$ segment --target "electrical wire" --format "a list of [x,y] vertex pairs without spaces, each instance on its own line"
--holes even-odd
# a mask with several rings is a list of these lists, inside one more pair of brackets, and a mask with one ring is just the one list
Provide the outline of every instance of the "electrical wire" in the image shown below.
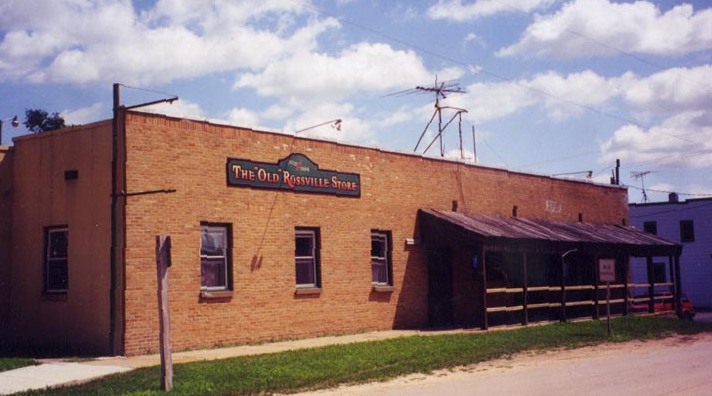
[[677,194],[681,196],[685,196],[706,197],[712,197],[712,193],[683,193],[672,191],[659,190],[655,189],[645,188],[629,185],[623,184],[620,186],[649,192],[664,193],[668,194],[673,193]]
[[[707,202],[699,204],[692,206],[677,206],[673,209],[662,210],[656,212],[646,213],[638,215],[629,215],[630,218],[646,218],[651,216],[669,213],[675,212],[679,212],[696,209],[703,207],[711,206],[712,202]],[[653,203],[648,205],[657,205],[664,204],[667,202],[662,202],[658,203]],[[689,200],[684,203],[689,203]]]
[[[598,109],[592,106],[577,102],[573,100],[564,98],[544,90],[526,85],[513,79],[488,70],[478,66],[476,72],[488,76],[503,82],[510,83],[518,87],[548,98],[580,108],[607,118],[636,126],[643,129],[650,130],[652,126],[642,124],[629,118]],[[449,57],[402,39],[395,37],[359,23],[350,20],[346,18],[331,14],[315,6],[306,3],[300,0],[290,0],[321,15],[333,18],[343,23],[368,32],[381,37],[387,40],[422,53],[466,68],[470,68],[474,66],[465,62]],[[703,142],[687,139],[680,135],[671,134],[660,131],[655,131],[655,133],[663,135],[695,144],[702,144]],[[518,10],[528,15],[525,11]]]

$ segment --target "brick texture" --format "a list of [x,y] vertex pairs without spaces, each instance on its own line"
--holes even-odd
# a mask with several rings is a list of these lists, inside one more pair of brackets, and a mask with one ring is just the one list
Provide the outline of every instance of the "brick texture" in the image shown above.
[[[425,326],[428,321],[427,267],[424,247],[405,245],[405,238],[420,237],[416,219],[418,208],[450,209],[456,200],[460,211],[510,216],[515,205],[519,217],[576,222],[581,214],[586,222],[619,224],[627,218],[627,192],[622,188],[556,179],[372,149],[154,115],[128,113],[126,125],[126,189],[128,193],[166,189],[176,192],[128,196],[125,205],[125,354],[130,355],[154,352],[158,349],[158,321],[156,301],[155,236],[161,234],[172,236],[172,266],[170,270],[170,297],[173,346],[176,350],[363,331]],[[226,160],[230,157],[273,163],[293,153],[303,153],[323,169],[361,174],[361,198],[353,198],[234,187],[226,184]],[[199,230],[201,221],[233,224],[233,294],[231,298],[206,300],[200,298]],[[298,226],[320,228],[322,293],[314,295],[295,295],[294,228]],[[374,292],[371,287],[370,230],[391,230],[393,239],[393,292]],[[472,315],[466,305],[455,307],[458,318]]]

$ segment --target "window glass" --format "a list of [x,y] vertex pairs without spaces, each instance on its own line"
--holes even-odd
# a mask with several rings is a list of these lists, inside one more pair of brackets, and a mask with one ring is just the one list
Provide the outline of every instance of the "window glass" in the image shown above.
[[695,238],[694,233],[694,226],[692,220],[681,220],[680,223],[680,238],[681,242],[694,242]]
[[295,277],[297,287],[320,287],[319,272],[319,265],[317,248],[318,246],[318,230],[314,229],[295,229]]
[[371,255],[372,283],[376,285],[391,285],[390,277],[391,267],[389,253],[389,234],[385,232],[380,232],[374,231],[371,235]]
[[66,293],[68,289],[68,228],[46,228],[46,247],[45,270],[45,293]]
[[300,257],[313,257],[314,253],[314,241],[313,234],[309,233],[302,234],[297,234],[295,240],[295,256]]
[[664,283],[667,281],[666,274],[666,268],[664,263],[653,263],[653,269],[652,267],[653,272],[652,276],[654,284],[655,283]]
[[229,280],[230,263],[229,260],[230,256],[228,247],[229,225],[211,224],[205,224],[201,226],[201,243],[200,248],[201,270],[201,289],[206,290],[226,290],[230,289]]
[[644,232],[655,235],[657,235],[657,223],[654,221],[649,221],[643,223]]

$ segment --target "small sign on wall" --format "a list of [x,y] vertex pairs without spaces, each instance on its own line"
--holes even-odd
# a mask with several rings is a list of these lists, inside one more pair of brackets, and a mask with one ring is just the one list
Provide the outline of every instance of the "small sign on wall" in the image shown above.
[[600,258],[599,261],[599,278],[601,282],[615,282],[616,278],[615,271],[615,259],[609,258]]

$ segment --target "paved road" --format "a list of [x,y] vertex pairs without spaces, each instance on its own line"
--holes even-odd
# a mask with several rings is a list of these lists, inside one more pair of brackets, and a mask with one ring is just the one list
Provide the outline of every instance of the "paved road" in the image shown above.
[[377,394],[391,396],[446,395],[450,396],[493,395],[658,395],[712,395],[712,334],[693,337],[679,337],[658,341],[628,343],[621,345],[610,344],[578,350],[553,352],[544,354],[520,356],[516,358],[472,366],[455,372],[442,372],[429,376],[415,375],[388,382],[341,388],[311,393],[311,395],[330,395],[353,396]]

